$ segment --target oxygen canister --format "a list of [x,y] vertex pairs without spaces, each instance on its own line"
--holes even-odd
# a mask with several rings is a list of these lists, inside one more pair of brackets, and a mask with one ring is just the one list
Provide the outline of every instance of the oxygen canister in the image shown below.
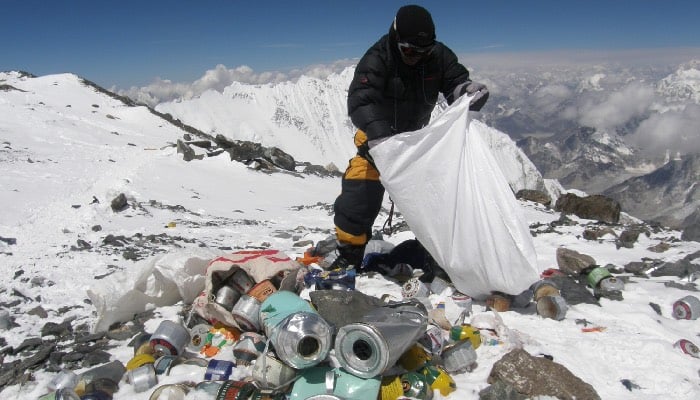
[[190,337],[189,333],[185,327],[179,323],[168,320],[163,320],[151,336],[150,343],[156,354],[163,355],[181,355],[185,347],[190,341]]
[[278,357],[284,362],[294,368],[301,369],[315,365],[326,359],[332,345],[332,328],[312,307],[308,302],[292,292],[286,291],[279,291],[270,295],[262,304],[260,310],[260,320],[264,328],[265,334],[269,339]]
[[688,295],[674,302],[673,307],[673,315],[675,319],[680,319],[693,320],[697,319],[700,314],[700,299],[692,295]]
[[336,336],[335,345],[335,353],[339,363],[343,368],[352,374],[364,378],[371,378],[380,374],[393,366],[403,353],[416,343],[418,339],[425,333],[427,326],[427,316],[425,310],[413,305],[404,304],[397,306],[375,308],[364,316],[361,322],[349,324],[340,328]]
[[247,331],[256,332],[261,330],[259,314],[261,303],[256,298],[246,294],[244,294],[238,302],[234,306],[232,312],[233,317],[243,331]]
[[400,397],[403,397],[403,387],[401,381],[400,376],[388,376],[382,378],[379,399],[382,400],[396,400]]
[[348,373],[340,368],[333,368],[329,366],[315,366],[301,371],[299,378],[294,383],[291,392],[288,397],[289,400],[330,399],[350,400],[351,399],[376,399],[380,389],[381,379],[378,377],[367,379],[360,378]]
[[556,295],[552,296],[548,295],[540,298],[537,302],[537,311],[539,315],[546,318],[550,318],[556,320],[563,320],[568,310],[568,306],[565,299],[561,296]]

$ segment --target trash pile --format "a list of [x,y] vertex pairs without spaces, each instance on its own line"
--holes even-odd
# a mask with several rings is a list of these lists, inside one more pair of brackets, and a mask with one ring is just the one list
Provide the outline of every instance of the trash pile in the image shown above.
[[[134,356],[125,364],[115,360],[79,374],[66,369],[56,375],[48,387],[53,391],[40,398],[59,400],[112,399],[116,391],[151,392],[149,399],[184,399],[195,391],[198,399],[369,399],[392,400],[407,398],[431,400],[438,391],[443,398],[458,389],[451,375],[472,371],[477,365],[477,347],[503,345],[508,333],[501,320],[498,325],[498,312],[533,306],[541,317],[563,320],[569,307],[557,283],[546,276],[517,296],[494,292],[485,301],[486,307],[497,312],[488,314],[472,314],[473,298],[459,292],[439,271],[428,274],[405,263],[376,263],[380,255],[389,255],[395,247],[383,241],[371,241],[363,263],[358,269],[325,270],[333,256],[333,248],[322,241],[295,261],[276,250],[246,250],[215,258],[208,263],[204,290],[192,304],[183,305],[182,319],[175,321],[164,319],[152,333],[142,332],[130,340]],[[401,282],[401,299],[389,294],[378,299],[356,290],[356,277],[376,267]],[[623,290],[624,284],[603,267],[586,270],[588,284],[596,294]],[[674,303],[674,317],[678,319],[696,319],[700,313],[700,301],[691,295]],[[698,357],[698,348],[688,340],[680,340],[676,346],[687,354]],[[192,378],[173,383],[168,377],[179,369]],[[446,300],[433,304],[429,298],[433,293]]]

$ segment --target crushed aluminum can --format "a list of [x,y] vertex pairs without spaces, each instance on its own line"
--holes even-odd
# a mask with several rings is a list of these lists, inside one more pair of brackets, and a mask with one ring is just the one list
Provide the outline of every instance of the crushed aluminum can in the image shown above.
[[433,356],[438,356],[442,351],[445,345],[445,341],[442,328],[434,324],[429,324],[426,330],[425,334],[418,339],[418,343],[422,346]]
[[452,301],[467,314],[471,314],[473,301],[471,297],[465,294],[458,292],[454,292],[451,297]]
[[262,303],[269,296],[273,293],[277,291],[277,290],[273,283],[268,279],[261,281],[255,285],[249,290],[247,294],[255,298]]
[[154,390],[148,400],[184,400],[191,389],[186,385],[181,383],[176,384],[168,384],[159,386]]
[[242,365],[249,365],[262,354],[265,348],[266,340],[264,336],[254,332],[244,332],[234,344],[232,349],[234,358],[235,358],[236,362]]
[[398,306],[379,307],[371,311],[362,318],[362,322],[348,324],[340,328],[336,336],[335,345],[335,352],[339,364],[347,371],[356,376],[364,378],[372,378],[382,373],[393,366],[402,354],[416,343],[418,339],[427,331],[427,316],[425,310],[413,305],[403,304]]
[[163,320],[151,336],[150,343],[156,354],[167,355],[181,355],[185,347],[190,341],[190,335],[186,328],[181,324],[168,320]]
[[146,364],[137,368],[127,371],[127,381],[134,386],[134,391],[138,393],[146,391],[155,386],[158,382],[153,364]]
[[190,340],[186,348],[190,351],[198,354],[205,345],[212,326],[207,324],[199,324],[194,326],[189,330],[190,336]]
[[256,388],[254,384],[250,382],[242,381],[226,380],[228,381],[223,382],[219,388],[215,398],[217,400],[248,400],[255,390]]
[[78,375],[72,371],[65,369],[63,369],[55,376],[50,381],[47,386],[51,390],[57,390],[65,388],[71,389],[71,390],[75,388],[79,380]]
[[425,375],[427,382],[434,391],[439,391],[441,395],[445,397],[456,390],[456,384],[453,378],[440,366],[426,365],[419,372]]
[[38,400],[82,400],[72,389],[68,388],[61,388],[41,396]]
[[433,397],[433,391],[427,381],[426,377],[422,373],[414,372],[411,372],[401,375],[401,382],[404,396],[407,396],[411,398],[422,400],[431,400]]
[[221,286],[217,291],[214,300],[214,302],[220,305],[228,311],[232,310],[234,305],[240,298],[242,294],[235,289],[229,286]]
[[158,375],[169,375],[171,369],[175,364],[180,356],[164,355],[155,360],[154,364],[153,362],[155,373]]
[[476,328],[469,324],[464,324],[454,326],[450,328],[449,334],[449,338],[453,341],[469,340],[471,343],[473,348],[476,349],[481,345],[481,337],[480,330]]
[[261,330],[259,315],[261,303],[255,298],[246,294],[244,294],[238,302],[234,306],[232,313],[234,319],[243,331],[248,331],[257,332]]
[[253,379],[263,388],[281,388],[286,386],[293,382],[297,375],[297,370],[284,363],[275,357],[273,353],[269,352],[266,354],[261,354],[261,356],[256,359],[252,372]]
[[228,380],[232,373],[235,366],[233,362],[225,360],[211,359],[208,363],[206,371],[204,377],[205,380],[214,381],[221,381]]
[[553,319],[558,321],[564,319],[567,311],[568,311],[568,306],[565,299],[561,296],[542,296],[537,302],[537,312],[541,317]]
[[688,340],[684,339],[679,339],[674,345],[675,348],[679,348],[685,353],[695,358],[700,358],[700,350],[695,344]]
[[444,369],[451,374],[455,374],[473,370],[475,368],[477,356],[470,340],[463,340],[447,346],[441,355]]
[[673,315],[675,319],[696,320],[700,315],[700,299],[694,296],[688,295],[674,302],[673,307]]
[[425,283],[421,281],[417,278],[411,278],[403,284],[402,289],[402,295],[404,299],[417,298],[424,298],[430,296],[430,290]]

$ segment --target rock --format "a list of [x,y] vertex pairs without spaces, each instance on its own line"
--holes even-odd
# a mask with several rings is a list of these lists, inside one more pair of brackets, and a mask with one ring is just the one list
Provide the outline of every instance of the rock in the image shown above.
[[657,253],[662,253],[669,250],[671,247],[671,245],[665,242],[661,242],[657,244],[648,248],[648,250]]
[[527,400],[530,398],[523,394],[517,392],[516,388],[501,380],[497,380],[496,382],[480,391],[479,396],[479,400]]
[[28,311],[27,312],[28,315],[34,315],[39,317],[40,318],[44,319],[48,317],[48,314],[46,310],[41,306],[37,306]]
[[295,171],[296,165],[294,158],[280,149],[276,147],[272,147],[264,150],[264,158],[271,162],[276,166],[285,170],[291,171]]
[[560,290],[561,295],[566,301],[567,305],[574,305],[583,303],[590,304],[599,305],[598,301],[588,288],[585,282],[580,282],[567,275],[556,275],[549,278]]
[[124,193],[120,193],[119,195],[114,198],[111,202],[111,209],[115,212],[117,212],[122,211],[128,207],[128,204],[126,196]]
[[538,190],[523,189],[516,192],[516,199],[521,199],[535,202],[550,207],[552,199],[548,194]]
[[601,195],[592,195],[583,198],[571,193],[567,193],[558,198],[554,208],[556,211],[573,214],[580,218],[591,219],[613,224],[618,224],[620,217],[621,207],[619,203],[611,198]]
[[183,157],[184,161],[188,162],[194,159],[195,159],[195,153],[193,149],[186,143],[179,139],[177,141],[177,153],[183,154]]
[[580,253],[576,251],[561,247],[556,250],[556,257],[559,269],[563,272],[574,277],[580,275],[582,271],[592,266],[596,265],[596,261],[591,256]]
[[617,235],[613,229],[609,227],[597,227],[593,228],[587,228],[583,233],[583,238],[587,240],[597,240],[606,235],[611,235],[617,237]]
[[488,378],[488,383],[493,385],[500,381],[504,384],[510,386],[516,392],[524,395],[529,398],[539,396],[552,396],[562,400],[596,400],[600,398],[592,386],[574,375],[564,366],[548,359],[541,357],[535,357],[520,348],[506,354],[494,364]]

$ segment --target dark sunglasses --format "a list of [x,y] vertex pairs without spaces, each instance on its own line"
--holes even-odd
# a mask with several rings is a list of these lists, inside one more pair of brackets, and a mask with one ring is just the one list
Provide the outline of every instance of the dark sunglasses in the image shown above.
[[412,57],[423,56],[429,54],[433,50],[434,44],[427,46],[418,46],[411,44],[407,42],[399,42],[398,47],[400,51],[404,56],[408,57]]

